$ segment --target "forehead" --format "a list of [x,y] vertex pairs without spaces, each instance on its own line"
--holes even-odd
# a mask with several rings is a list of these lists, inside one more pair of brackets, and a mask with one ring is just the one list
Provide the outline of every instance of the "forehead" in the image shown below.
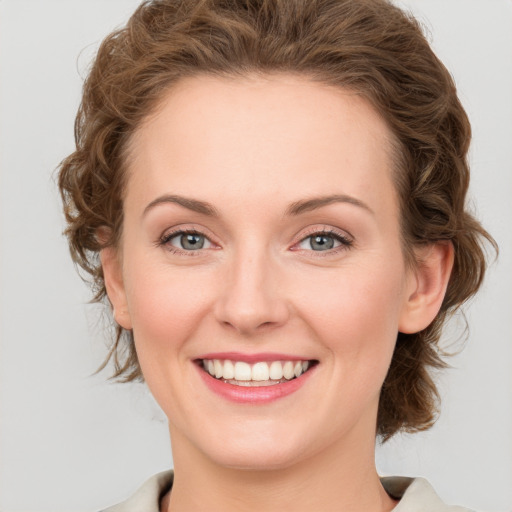
[[254,76],[240,78],[225,78],[198,76],[183,79],[166,93],[155,110],[138,129],[131,141],[127,200],[134,196],[148,203],[157,194],[177,192],[193,196],[207,195],[229,200],[229,195],[257,200],[270,196],[317,195],[335,192],[368,199],[377,206],[395,201],[391,177],[391,133],[384,121],[367,100],[352,91],[312,81],[306,78],[290,75]]

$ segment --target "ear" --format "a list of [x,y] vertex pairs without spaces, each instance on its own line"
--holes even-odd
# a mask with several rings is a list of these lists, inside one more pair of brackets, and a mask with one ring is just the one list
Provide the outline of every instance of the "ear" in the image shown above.
[[113,307],[113,315],[116,322],[123,328],[128,330],[132,329],[131,319],[128,310],[128,305],[123,278],[122,267],[118,250],[111,246],[103,248],[100,252],[100,258],[103,271],[105,285],[108,297]]
[[399,324],[399,331],[405,333],[416,333],[426,328],[434,319],[441,307],[446,292],[454,261],[454,251],[452,243],[448,241],[442,241],[416,250],[417,269],[412,270],[408,279],[405,302],[401,314]]

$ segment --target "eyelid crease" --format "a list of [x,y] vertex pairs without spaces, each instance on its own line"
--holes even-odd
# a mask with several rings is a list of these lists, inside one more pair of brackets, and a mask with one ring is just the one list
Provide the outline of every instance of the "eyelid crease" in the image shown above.
[[181,235],[192,234],[198,235],[204,237],[213,247],[206,248],[210,250],[218,248],[218,244],[212,241],[210,237],[200,230],[196,228],[175,228],[170,231],[166,231],[155,241],[154,245],[158,248],[163,248],[173,254],[196,257],[201,255],[204,251],[203,248],[192,250],[181,249],[170,244],[170,241],[174,238]]
[[[316,257],[325,257],[337,255],[340,252],[352,249],[354,245],[354,241],[353,237],[344,235],[334,228],[330,228],[321,230],[315,229],[306,234],[302,234],[300,239],[292,246],[290,250],[300,252],[298,251],[303,251]],[[324,236],[331,237],[337,240],[340,244],[339,246],[323,251],[316,251],[312,249],[303,249],[297,246],[315,235],[318,236]]]
[[166,243],[173,238],[179,235],[188,234],[193,234],[202,236],[209,240],[212,244],[213,243],[207,235],[195,229],[185,228],[181,228],[183,229],[178,229],[174,231],[166,232],[159,238],[158,243]]
[[305,239],[314,235],[324,235],[333,236],[347,242],[354,243],[354,238],[348,231],[342,230],[329,226],[325,226],[320,229],[316,226],[310,228],[304,232],[300,233],[300,235],[296,237],[297,243]]

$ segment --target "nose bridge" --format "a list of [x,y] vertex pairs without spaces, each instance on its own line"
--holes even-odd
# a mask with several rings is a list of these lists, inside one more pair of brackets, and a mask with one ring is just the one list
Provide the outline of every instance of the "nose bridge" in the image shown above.
[[227,325],[228,324],[240,332],[247,334],[265,327],[278,326],[285,322],[288,316],[288,308],[283,290],[279,288],[280,283],[278,261],[277,263],[266,246],[248,240],[243,245],[233,252],[226,270],[225,279],[216,309],[218,320]]

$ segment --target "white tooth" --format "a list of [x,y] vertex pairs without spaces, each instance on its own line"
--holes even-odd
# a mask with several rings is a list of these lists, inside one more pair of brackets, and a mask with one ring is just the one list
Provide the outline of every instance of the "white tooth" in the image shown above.
[[253,382],[254,381],[264,381],[269,379],[269,367],[267,363],[265,362],[259,362],[255,364],[254,364],[252,368],[252,373],[251,373]]
[[302,363],[301,361],[297,361],[295,364],[294,369],[294,374],[297,378],[298,377],[302,374]]
[[294,366],[292,362],[288,361],[284,363],[283,368],[283,376],[288,380],[292,379],[294,376]]
[[224,361],[223,372],[223,378],[226,379],[234,379],[235,372],[234,371],[234,366],[231,360],[226,360]]
[[207,364],[208,368],[208,372],[213,376],[215,375],[215,371],[214,364],[212,360],[208,360]]
[[234,368],[234,376],[235,380],[242,381],[250,381],[251,379],[251,367],[248,363],[242,362],[241,363],[240,361],[235,363]]
[[302,372],[308,371],[307,370],[309,367],[309,361],[304,361],[302,364]]
[[269,373],[270,379],[275,380],[279,380],[283,378],[283,367],[281,362],[279,361],[273,361],[270,366]]
[[223,375],[223,366],[220,360],[215,359],[214,361],[214,365],[215,377],[217,378],[221,378]]

